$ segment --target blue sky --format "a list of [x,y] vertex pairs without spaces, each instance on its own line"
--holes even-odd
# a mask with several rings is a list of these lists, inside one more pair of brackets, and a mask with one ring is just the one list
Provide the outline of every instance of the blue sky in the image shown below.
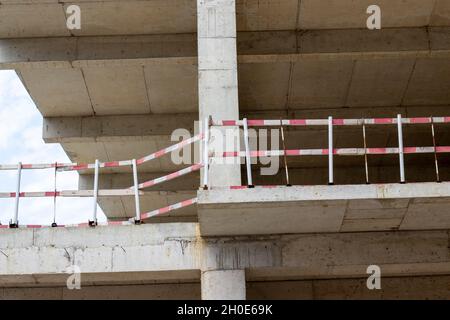
[[[14,164],[20,161],[24,163],[38,163],[71,162],[59,144],[45,144],[42,138],[42,117],[31,98],[14,71],[0,71],[0,164]],[[19,224],[51,224],[53,217],[53,198],[21,198],[19,210]],[[92,198],[58,198],[56,205],[57,222],[61,224],[85,222],[92,216]],[[21,191],[52,191],[54,187],[54,170],[49,168],[44,170],[22,170],[22,180]],[[78,172],[65,172],[57,174],[57,190],[76,190],[78,183]],[[14,192],[16,187],[16,171],[0,171],[0,192]],[[14,199],[0,199],[0,220],[1,224],[7,224],[13,215],[14,205]],[[99,221],[105,220],[103,213],[99,208]]]

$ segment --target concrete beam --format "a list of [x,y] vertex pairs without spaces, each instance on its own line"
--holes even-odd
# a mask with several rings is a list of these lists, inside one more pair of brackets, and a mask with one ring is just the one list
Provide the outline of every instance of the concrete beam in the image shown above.
[[[249,281],[246,285],[246,295],[249,300],[267,300],[279,299],[288,300],[311,299],[438,299],[450,299],[450,276],[417,276],[407,277],[381,277],[381,290],[368,290],[366,284],[367,278],[355,279],[335,279],[288,281]],[[151,299],[174,299],[185,300],[201,298],[201,285],[197,283],[180,283],[148,284],[144,283],[125,285],[103,285],[99,286],[93,285],[84,285],[81,290],[69,290],[64,287],[30,287],[0,288],[0,299],[53,299],[58,300],[83,299]]]
[[203,300],[246,300],[246,287],[245,270],[210,270],[202,272],[201,277],[201,295]]
[[120,141],[135,140],[139,138],[149,140],[160,141],[163,136],[164,141],[171,135],[174,130],[181,128],[194,132],[194,123],[198,118],[197,114],[193,113],[186,113],[184,114],[154,114],[109,116],[87,117],[45,117],[43,124],[43,138],[46,143],[50,143],[112,141]]
[[[335,30],[279,31],[241,32],[237,33],[236,43],[239,63],[261,63],[289,61],[295,61],[299,59],[312,59],[310,60],[337,58],[345,59],[364,58],[379,58],[431,56],[448,56],[450,27],[440,27],[422,28],[401,28],[385,29],[375,32],[365,29]],[[0,69],[57,68],[112,67],[178,64],[197,64],[197,49],[196,34],[112,36],[110,37],[69,37],[18,39],[0,39]]]
[[417,231],[321,234],[283,235],[258,236],[254,237],[200,238],[197,223],[168,223],[118,227],[43,229],[17,229],[3,230],[0,234],[0,287],[37,286],[64,286],[67,278],[66,268],[75,264],[81,268],[83,285],[102,284],[136,284],[138,280],[147,283],[199,282],[200,271],[245,269],[248,281],[348,278],[366,277],[367,266],[374,264],[380,265],[384,277],[395,276],[446,275],[450,273],[450,252],[448,247],[449,231]]
[[[20,37],[24,38],[39,37],[52,37],[64,35],[86,36],[97,35],[159,34],[195,32],[196,28],[195,9],[195,1],[165,0],[141,1],[110,0],[102,1],[31,1],[5,0],[0,9],[0,38]],[[238,31],[328,29],[365,28],[367,16],[366,11],[368,5],[365,1],[357,4],[350,0],[343,0],[331,3],[325,0],[287,0],[283,1],[240,1],[236,2],[237,24]],[[409,0],[405,2],[380,1],[383,12],[382,28],[428,26],[442,26],[449,25],[448,14],[450,8],[446,0]],[[83,14],[81,30],[67,30],[65,23],[66,17],[65,10],[72,3],[79,5]]]
[[232,190],[225,188],[198,191],[198,212],[201,234],[205,236],[216,236],[262,234],[330,232],[402,230],[450,229],[450,218],[445,208],[450,202],[450,181],[442,183],[419,183],[395,184],[320,186],[265,187]]

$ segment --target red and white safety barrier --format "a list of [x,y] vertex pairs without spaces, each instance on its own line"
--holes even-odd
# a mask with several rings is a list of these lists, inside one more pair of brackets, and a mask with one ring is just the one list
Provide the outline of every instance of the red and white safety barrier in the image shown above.
[[[328,155],[330,149],[293,149],[289,150],[273,150],[251,151],[249,153],[250,157],[261,157],[290,156],[311,156]],[[337,148],[333,149],[333,154],[338,155],[358,155],[395,154],[399,154],[399,148],[393,147],[391,148]],[[404,147],[403,150],[405,154],[434,153],[450,153],[450,146],[439,146],[437,147]],[[238,152],[232,151],[233,152],[211,153],[210,156],[219,158],[226,157],[246,157],[246,153],[243,151]]]
[[[78,223],[78,224],[56,225],[57,226],[47,225],[37,225],[32,224],[24,225],[19,225],[18,228],[23,229],[31,229],[52,228],[78,228],[93,227],[93,226],[88,223]],[[133,225],[135,224],[130,221],[111,221],[107,222],[103,222],[99,223],[94,227],[117,226],[120,226]],[[9,227],[9,226],[10,225],[0,225],[0,229],[14,229]]]
[[[196,164],[189,167],[182,169],[178,171],[165,176],[154,179],[141,183],[137,186],[141,189],[153,186],[176,178],[198,170],[203,167],[203,164]],[[132,188],[134,187],[130,187],[130,189]]]
[[186,207],[194,204],[197,203],[197,198],[192,198],[194,199],[185,200],[181,202],[162,208],[145,213],[141,214],[141,220],[146,219],[160,215],[168,212]]
[[[46,169],[55,168],[55,167],[59,168],[77,165],[73,163],[54,163],[48,164],[42,163],[40,164],[23,164],[21,165],[21,169]],[[1,165],[0,163],[0,170],[17,170],[18,168],[18,164],[5,164]]]
[[138,165],[154,159],[156,159],[164,155],[180,149],[188,145],[196,142],[203,139],[203,133],[202,133],[190,138],[182,141],[176,144],[158,151],[156,152],[141,158],[136,161]]
[[[281,125],[286,126],[328,126],[328,119],[283,119],[281,120],[247,120],[247,126],[279,126]],[[397,118],[368,118],[366,119],[333,119],[332,124],[337,126],[348,125],[360,125],[393,124],[397,124]],[[450,117],[415,117],[413,118],[402,118],[402,124],[411,124],[450,123]],[[244,126],[244,120],[218,120],[212,122],[212,125],[217,126]]]
[[[57,168],[58,171],[78,171],[82,170],[95,169],[95,163],[43,163],[39,164],[22,164],[22,169],[44,169]],[[169,153],[177,150],[203,139],[203,134],[199,134],[193,137],[182,141],[169,147],[162,149],[151,154],[147,156],[141,158],[137,160],[137,165],[139,165],[146,162],[160,157]],[[120,161],[99,162],[99,168],[112,168],[132,165],[132,160],[124,160]],[[18,164],[0,164],[0,170],[18,170]]]
[[[39,191],[35,192],[20,192],[19,195],[20,198],[50,197],[92,197],[94,194],[94,190],[66,190],[62,191],[47,191],[43,192]],[[98,190],[98,197],[117,196],[131,196],[135,194],[134,190],[128,189],[110,189],[106,190]],[[16,198],[16,193],[14,192],[0,192],[0,198]],[[140,190],[139,195],[143,195],[146,193]]]
[[[91,164],[75,164],[67,166],[58,166],[58,171],[77,171],[82,170],[95,169],[95,163]],[[132,160],[124,160],[122,161],[100,162],[99,163],[99,168],[113,168],[127,166],[131,166],[132,164]]]

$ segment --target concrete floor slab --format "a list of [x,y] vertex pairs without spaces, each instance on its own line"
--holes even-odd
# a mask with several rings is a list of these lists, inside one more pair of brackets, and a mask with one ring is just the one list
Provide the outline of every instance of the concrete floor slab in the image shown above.
[[90,68],[83,68],[83,72],[94,110],[96,115],[127,114],[140,114],[150,112],[149,99],[148,101],[147,90],[144,79],[144,69],[141,67],[123,67],[113,68],[94,67]]
[[373,231],[397,229],[407,230],[416,229],[448,229],[450,221],[450,212],[446,209],[450,196],[450,182],[443,183],[423,183],[395,184],[363,185],[270,187],[265,188],[228,190],[224,189],[198,190],[198,213],[201,233],[205,236],[248,235],[257,234],[300,233],[363,231]]
[[241,110],[271,110],[284,109],[286,106],[286,98],[289,87],[289,76],[291,68],[291,63],[276,63],[272,64],[240,64],[238,76],[239,78],[239,99]]
[[[348,0],[335,1],[331,0],[303,0],[300,5],[299,26],[300,29],[331,29],[354,28],[365,28],[368,15],[366,12],[367,8],[374,3],[369,0],[356,1]],[[376,3],[382,10],[382,28],[405,26],[406,27],[428,25],[436,1],[433,0],[410,0],[406,1],[398,0],[381,0]]]
[[426,101],[431,104],[441,104],[450,99],[450,60],[446,59],[417,59],[416,65],[406,92],[405,95],[403,104],[408,105],[423,105]]
[[393,59],[391,60],[378,61],[377,63],[367,60],[361,60],[356,62],[353,71],[352,79],[346,103],[349,106],[384,106],[401,105],[404,94],[415,63],[415,59]]
[[431,17],[430,24],[430,25],[434,26],[438,26],[449,25],[450,23],[450,4],[448,1],[444,0],[436,0],[436,2],[434,10]]
[[82,116],[89,115],[93,115],[93,109],[87,88],[85,84],[83,74],[80,69],[66,68],[51,69],[45,68],[31,70],[31,69],[20,70],[20,74],[26,87],[30,93],[42,114],[48,116],[69,116],[78,115]]
[[150,103],[150,109],[152,113],[176,113],[197,112],[198,100],[197,69],[196,64],[188,65],[157,65],[144,67],[148,96]]
[[289,96],[289,108],[299,108],[311,106],[320,107],[332,107],[345,105],[347,94],[351,79],[354,61],[301,61],[294,64],[292,79],[292,90]]

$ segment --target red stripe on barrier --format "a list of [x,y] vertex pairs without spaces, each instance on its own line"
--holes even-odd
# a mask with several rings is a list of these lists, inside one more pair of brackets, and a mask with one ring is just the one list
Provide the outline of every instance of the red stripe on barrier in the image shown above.
[[291,125],[306,125],[307,121],[306,123],[306,119],[292,119],[294,120],[289,120],[288,124],[289,123]]
[[77,170],[81,170],[88,169],[88,164],[84,164],[80,165],[77,165],[70,168],[75,171]]
[[247,123],[250,126],[264,126],[265,122],[265,120],[248,120]]
[[111,162],[105,162],[104,165],[103,163],[104,167],[115,167],[119,166],[119,161],[115,161]]
[[110,221],[109,220],[108,225],[122,225],[123,223],[123,221]]
[[450,152],[450,146],[442,146],[440,147],[436,147],[436,152],[441,152],[443,153]]
[[332,125],[343,125],[344,123],[344,119],[333,119],[332,123],[334,124]]
[[299,155],[299,150],[286,150],[286,155],[289,156]]
[[386,152],[386,148],[368,148],[366,149],[368,153],[375,154],[384,154]]
[[374,118],[373,121],[376,124],[392,124],[394,122],[392,118]]
[[227,126],[231,126],[236,125],[236,121],[234,120],[224,120],[223,122],[222,120],[222,125]]
[[428,117],[418,117],[416,118],[410,118],[410,123],[418,124],[422,123],[423,124],[430,123],[430,118]]
[[165,149],[158,151],[155,153],[154,152],[155,158],[158,158],[162,156],[166,153],[166,149]]
[[182,201],[181,203],[181,207],[187,206],[193,204],[193,199],[189,199],[189,200]]
[[52,197],[59,196],[60,194],[60,192],[45,192],[45,197]]

